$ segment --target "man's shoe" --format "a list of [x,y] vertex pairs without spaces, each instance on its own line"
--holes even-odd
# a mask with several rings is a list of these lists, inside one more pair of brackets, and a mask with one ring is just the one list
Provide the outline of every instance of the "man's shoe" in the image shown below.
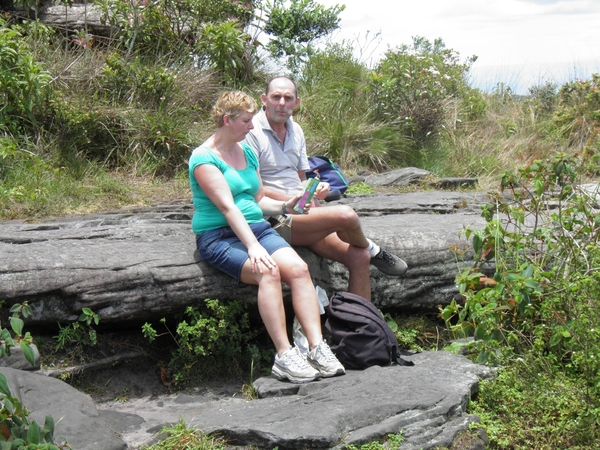
[[316,370],[307,362],[306,357],[302,355],[298,348],[293,346],[280,357],[276,354],[274,363],[271,374],[275,379],[282,380],[286,379],[293,383],[298,384],[306,383],[320,379],[322,376],[320,372]]
[[408,267],[406,263],[401,259],[394,255],[393,255],[382,249],[375,256],[371,257],[371,263],[375,266],[382,272],[388,275],[399,276],[403,274],[407,271]]
[[308,352],[307,361],[311,366],[318,370],[323,377],[331,377],[345,374],[345,369],[332,352],[326,341],[322,341],[317,346]]

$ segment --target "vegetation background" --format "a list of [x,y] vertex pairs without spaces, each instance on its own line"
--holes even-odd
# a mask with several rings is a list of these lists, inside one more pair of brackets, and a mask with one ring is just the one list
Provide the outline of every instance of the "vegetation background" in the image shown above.
[[[482,189],[510,189],[516,202],[509,205],[496,195],[484,211],[490,227],[467,233],[480,252],[481,262],[495,258],[497,273],[485,283],[478,267],[456,276],[466,302],[448,306],[440,312],[448,333],[477,338],[469,351],[481,362],[500,366],[498,380],[483,384],[480,397],[470,406],[481,418],[493,448],[599,448],[600,409],[598,282],[597,216],[595,200],[580,190],[583,181],[597,179],[600,120],[600,75],[559,86],[550,81],[531,87],[527,96],[514,96],[509,85],[499,83],[489,94],[470,87],[468,74],[477,57],[463,58],[440,39],[431,42],[420,37],[387,52],[373,68],[356,57],[359,42],[328,43],[326,36],[338,27],[342,6],[326,8],[313,0],[158,0],[154,1],[96,0],[103,21],[115,31],[110,37],[91,35],[85,26],[78,30],[53,28],[36,21],[41,4],[32,0],[15,1],[27,17],[6,11],[0,18],[0,219],[35,219],[154,203],[159,199],[188,198],[187,159],[191,151],[214,131],[208,113],[220,91],[240,88],[259,98],[269,77],[285,73],[297,79],[302,105],[294,117],[306,131],[309,153],[329,155],[349,174],[414,166],[429,170],[438,177],[475,177]],[[397,335],[406,346],[429,349],[434,346],[422,324],[406,324],[398,317]],[[521,226],[525,216],[541,216],[544,227],[516,227],[520,231],[507,235],[497,220],[500,211]],[[199,355],[177,354],[177,360],[190,362]]]

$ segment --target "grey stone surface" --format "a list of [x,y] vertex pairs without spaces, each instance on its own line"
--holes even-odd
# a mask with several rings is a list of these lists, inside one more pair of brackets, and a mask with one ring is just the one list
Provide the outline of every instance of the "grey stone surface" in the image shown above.
[[26,358],[20,346],[20,345],[10,348],[10,356],[0,358],[0,367],[8,367],[21,370],[29,370],[31,371],[39,369],[41,363],[39,350],[36,345],[32,343],[30,347],[33,352],[34,362],[33,366]]
[[[28,301],[34,311],[27,325],[51,326],[76,320],[85,306],[98,313],[103,325],[158,319],[210,298],[223,300],[244,299],[255,303],[257,289],[253,286],[239,287],[231,278],[195,259],[195,238],[190,230],[191,204],[161,206],[32,223],[13,221],[0,223],[0,296],[9,304]],[[339,202],[353,206],[360,216],[365,234],[386,249],[405,259],[410,268],[403,277],[390,277],[371,267],[373,302],[380,307],[410,308],[436,310],[438,305],[448,303],[458,294],[454,281],[459,268],[472,260],[471,245],[458,235],[467,226],[481,227],[485,223],[477,212],[484,196],[475,194],[432,192],[428,193],[347,197]],[[319,258],[307,249],[299,248],[299,252],[309,265],[314,282],[331,294],[347,288],[347,269],[340,264]]]
[[62,381],[37,374],[5,367],[0,367],[0,372],[7,377],[9,387],[13,396],[19,398],[23,405],[31,412],[30,419],[43,426],[46,416],[51,415],[55,422],[55,431],[54,436],[56,444],[64,442],[63,435],[74,450],[121,450],[127,448],[125,443],[106,423],[100,416],[98,410],[89,396],[82,393]]
[[[443,352],[414,354],[415,367],[379,367],[301,386],[264,378],[255,382],[262,399],[247,402],[239,393],[185,393],[132,398],[125,402],[111,401],[96,404],[61,381],[33,374],[45,381],[24,379],[22,374],[10,375],[26,406],[35,411],[41,421],[47,413],[62,421],[57,434],[64,434],[77,449],[134,448],[155,441],[162,426],[184,419],[189,425],[220,433],[236,444],[270,448],[330,448],[346,443],[362,443],[401,431],[405,437],[404,449],[426,449],[448,444],[475,419],[464,411],[469,398],[477,389],[479,378],[490,376],[487,368],[473,364],[463,357]],[[0,296],[9,304],[28,301],[35,312],[26,325],[27,329],[76,320],[84,306],[98,313],[105,327],[163,317],[209,298],[256,300],[256,287],[237,287],[231,278],[197,261],[193,235],[190,229],[191,205],[184,203],[31,223],[14,221],[0,223]],[[478,207],[485,201],[484,195],[453,192],[430,192],[392,195],[350,196],[334,203],[350,204],[359,214],[366,234],[385,248],[406,260],[410,268],[402,278],[389,277],[372,268],[371,277],[374,303],[381,308],[414,308],[434,311],[457,295],[454,279],[458,270],[472,260],[471,245],[459,235],[466,226],[483,227]],[[331,292],[346,289],[347,271],[342,265],[325,260],[302,248],[297,251],[308,263],[315,283]]]
[[410,184],[415,183],[428,176],[434,176],[431,172],[423,169],[412,167],[406,167],[383,173],[375,174],[367,176],[365,180],[368,185],[375,186],[406,186]]
[[492,373],[486,367],[474,364],[463,357],[445,352],[424,352],[407,358],[415,361],[415,366],[372,367],[364,371],[349,371],[346,375],[302,385],[295,385],[270,378],[259,378],[254,385],[262,398],[250,402],[235,394],[217,401],[213,398],[183,394],[157,399],[148,398],[136,399],[126,403],[110,402],[98,405],[103,418],[122,434],[130,449],[153,440],[153,433],[165,424],[184,419],[188,425],[223,436],[233,445],[288,449],[321,448],[335,448],[345,444],[361,444],[400,432],[404,435],[403,450],[431,449],[437,446],[450,446],[458,432],[468,428],[477,418],[466,413],[467,402],[477,392],[480,379],[490,377]]

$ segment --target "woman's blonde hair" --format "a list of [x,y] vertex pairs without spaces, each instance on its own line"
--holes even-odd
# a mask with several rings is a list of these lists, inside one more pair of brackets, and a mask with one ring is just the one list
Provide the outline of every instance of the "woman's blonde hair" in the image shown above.
[[246,112],[253,114],[257,113],[258,107],[257,102],[249,95],[241,91],[229,91],[222,93],[212,109],[212,117],[214,122],[217,127],[221,127],[224,125],[223,118],[227,114],[233,121],[243,113]]

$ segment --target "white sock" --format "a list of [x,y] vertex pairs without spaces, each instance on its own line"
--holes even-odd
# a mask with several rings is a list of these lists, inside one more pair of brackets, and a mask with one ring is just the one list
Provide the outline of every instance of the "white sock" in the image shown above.
[[371,240],[367,238],[368,243],[369,241],[369,247],[368,245],[367,249],[372,257],[376,256],[379,252],[380,251],[380,247]]

